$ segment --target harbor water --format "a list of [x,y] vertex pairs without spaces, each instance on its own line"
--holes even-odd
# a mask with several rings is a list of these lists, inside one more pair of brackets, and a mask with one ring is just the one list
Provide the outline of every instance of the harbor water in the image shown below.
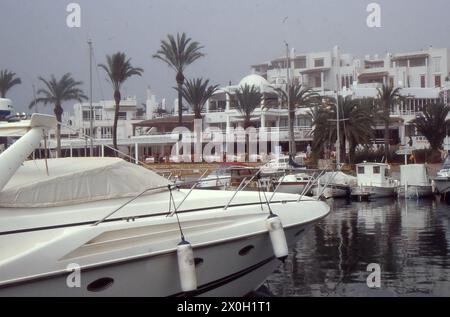
[[[332,207],[331,214],[311,229],[297,245],[283,265],[269,277],[265,285],[273,296],[450,296],[450,205],[433,199],[420,200],[388,199],[380,199],[372,202],[349,202],[345,200],[328,201]],[[367,281],[372,272],[367,270],[370,263],[378,264],[380,269],[380,287],[369,288]]]

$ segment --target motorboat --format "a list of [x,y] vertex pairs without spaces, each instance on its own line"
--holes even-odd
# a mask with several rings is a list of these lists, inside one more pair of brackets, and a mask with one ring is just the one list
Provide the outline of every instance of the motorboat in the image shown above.
[[374,163],[364,162],[356,165],[357,177],[357,186],[351,189],[351,196],[361,201],[361,197],[379,198],[384,197],[394,197],[396,194],[396,190],[398,183],[390,177],[390,165],[383,163]]
[[443,195],[447,195],[450,191],[450,155],[447,155],[447,156],[440,170],[437,174],[437,176],[433,179],[435,185],[438,192]]
[[234,169],[239,169],[247,166],[242,163],[222,163],[218,168],[208,175],[201,178],[198,183],[197,188],[202,189],[225,189],[231,186],[232,171]]
[[424,197],[428,197],[433,195],[433,191],[431,181],[429,177],[426,165],[422,164],[411,164],[409,165],[402,165],[400,168],[400,184],[397,189],[398,196],[406,198],[414,198],[418,199]]
[[307,194],[307,192],[304,192],[310,184],[312,188],[312,183],[314,180],[312,176],[306,173],[298,173],[294,174],[282,175],[274,185],[279,187],[278,191],[285,193],[296,194]]
[[242,296],[259,287],[287,255],[288,248],[292,248],[311,226],[331,212],[328,205],[313,198],[277,192],[262,200],[259,191],[229,191],[197,190],[194,185],[189,189],[181,189],[153,171],[117,158],[92,157],[88,158],[63,158],[36,160],[28,159],[33,151],[40,146],[42,137],[57,125],[53,116],[35,114],[26,123],[1,125],[0,129],[22,131],[23,135],[0,155],[1,172],[0,177],[0,296],[157,296]]
[[335,198],[348,197],[350,196],[351,188],[357,186],[357,178],[353,176],[344,173],[340,171],[333,171],[329,172],[325,172],[322,176],[318,177],[316,184],[312,189],[313,195],[319,196],[319,194],[326,198]]
[[261,167],[261,174],[270,174],[283,172],[287,170],[296,169],[306,169],[306,165],[305,167],[302,156],[296,156],[295,160],[291,157],[287,155],[279,155],[268,162]]

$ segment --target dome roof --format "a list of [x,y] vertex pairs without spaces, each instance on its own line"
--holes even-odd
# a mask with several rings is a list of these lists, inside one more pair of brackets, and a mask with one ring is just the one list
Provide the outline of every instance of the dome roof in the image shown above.
[[266,86],[270,85],[268,81],[266,79],[259,75],[255,74],[252,74],[245,77],[240,81],[239,86],[241,87],[247,85],[251,86],[253,85],[259,88],[262,88]]

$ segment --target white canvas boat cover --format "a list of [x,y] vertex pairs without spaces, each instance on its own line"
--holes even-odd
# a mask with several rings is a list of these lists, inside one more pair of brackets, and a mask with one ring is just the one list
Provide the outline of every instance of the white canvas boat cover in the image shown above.
[[50,207],[77,204],[94,201],[126,197],[133,197],[147,189],[168,185],[169,181],[156,173],[144,168],[117,158],[63,158],[47,160],[48,164],[49,177],[46,173],[45,160],[26,161],[18,170],[0,193],[0,207],[20,208],[35,207]]
[[357,178],[339,171],[335,171],[337,172],[327,172],[319,178],[320,184],[323,185],[327,183],[339,185],[356,186],[357,182]]
[[424,164],[412,164],[410,165],[402,165],[400,170],[401,174],[401,185],[408,185],[419,186],[430,185],[430,184],[426,167]]

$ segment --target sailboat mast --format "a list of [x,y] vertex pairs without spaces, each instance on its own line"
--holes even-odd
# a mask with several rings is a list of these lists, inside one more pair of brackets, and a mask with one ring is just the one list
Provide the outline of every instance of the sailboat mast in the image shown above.
[[89,73],[90,79],[90,129],[89,133],[90,141],[90,155],[92,158],[94,153],[93,146],[93,118],[94,114],[92,100],[92,42],[89,38],[88,42],[89,48],[89,57],[90,69]]
[[[289,45],[286,41],[285,43],[286,47],[286,76],[287,80],[286,82],[287,90],[286,88],[287,96],[287,106],[289,114],[289,118],[290,116],[292,121],[295,119],[291,117],[290,112],[291,112],[290,105],[290,85],[291,87],[290,80],[290,62],[289,49]],[[293,152],[294,145],[292,143],[292,138],[290,135],[289,140],[289,154],[292,155],[296,155]],[[291,126],[292,122],[288,124]]]
[[336,152],[336,169],[339,170],[340,170],[340,141],[339,122],[339,89],[336,94],[336,113],[337,119],[336,117],[337,131]]

